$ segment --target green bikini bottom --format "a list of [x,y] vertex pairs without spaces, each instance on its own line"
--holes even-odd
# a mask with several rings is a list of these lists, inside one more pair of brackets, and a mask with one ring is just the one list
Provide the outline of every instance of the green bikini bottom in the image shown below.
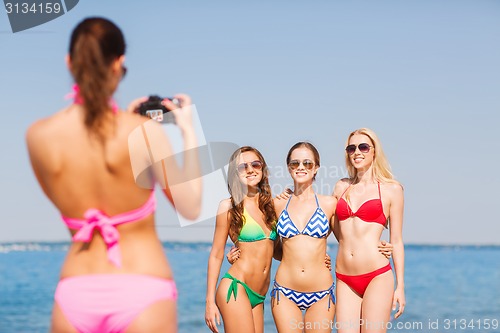
[[229,302],[232,293],[233,295],[234,293],[234,300],[236,300],[238,287],[237,285],[238,283],[242,285],[245,289],[251,305],[252,307],[253,308],[258,305],[264,302],[266,296],[261,295],[252,290],[248,285],[241,281],[235,278],[231,275],[227,273],[221,278],[226,278],[232,280],[232,281],[229,287],[227,297],[227,302]]

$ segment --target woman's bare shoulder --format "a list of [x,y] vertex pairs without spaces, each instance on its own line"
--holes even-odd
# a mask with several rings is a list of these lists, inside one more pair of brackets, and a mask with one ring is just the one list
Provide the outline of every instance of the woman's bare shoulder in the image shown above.
[[327,195],[317,194],[318,200],[323,203],[328,204],[336,202],[336,198],[335,197],[331,195]]
[[327,209],[331,211],[333,211],[334,210],[336,206],[337,200],[334,196],[330,195],[317,195],[320,205],[323,209]]
[[404,189],[402,184],[396,181],[386,183],[382,184],[381,185],[382,196],[387,196],[391,198],[402,198],[404,195]]
[[62,110],[52,115],[41,119],[40,119],[31,124],[28,128],[26,132],[26,140],[28,144],[28,149],[38,146],[43,146],[51,137],[55,136],[57,132],[61,130],[61,126],[62,118],[65,110]]
[[286,204],[288,201],[288,199],[284,199],[277,197],[276,196],[273,200],[273,202],[275,209],[276,212],[280,212],[284,209]]
[[389,191],[393,193],[401,193],[405,190],[404,189],[403,185],[399,182],[395,180],[391,181],[393,182],[381,184],[382,187],[387,191]]
[[232,205],[231,200],[230,198],[228,198],[221,200],[219,203],[218,210],[218,214],[223,213],[229,211]]
[[336,184],[335,185],[334,190],[332,195],[336,198],[338,199],[342,194],[351,184],[351,179],[347,178],[343,178],[339,180],[338,180]]
[[146,123],[154,128],[159,129],[161,129],[161,125],[156,121],[144,116],[142,116],[136,113],[122,112],[120,112],[120,118],[122,123],[125,128],[132,129],[136,128]]

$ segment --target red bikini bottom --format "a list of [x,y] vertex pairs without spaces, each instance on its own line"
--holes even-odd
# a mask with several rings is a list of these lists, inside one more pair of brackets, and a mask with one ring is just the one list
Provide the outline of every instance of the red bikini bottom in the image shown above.
[[359,275],[346,275],[336,272],[337,279],[342,281],[348,285],[352,289],[362,297],[373,278],[390,270],[392,265],[388,264],[387,265],[371,272]]

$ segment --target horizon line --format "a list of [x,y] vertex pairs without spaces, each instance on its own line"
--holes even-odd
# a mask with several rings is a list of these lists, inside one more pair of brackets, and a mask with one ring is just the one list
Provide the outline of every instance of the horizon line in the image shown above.
[[[449,247],[457,246],[480,247],[500,247],[500,242],[496,243],[487,242],[483,243],[479,242],[473,242],[469,243],[461,242],[434,242],[430,243],[420,242],[407,242],[403,245],[408,246],[426,246]],[[58,244],[66,243],[70,244],[72,240],[24,240],[6,241],[0,240],[0,245],[19,244],[47,243]],[[212,244],[212,241],[200,240],[159,240],[163,244],[173,243],[180,244]],[[327,242],[327,245],[339,246],[337,242]],[[233,242],[226,242],[227,245],[233,245]]]

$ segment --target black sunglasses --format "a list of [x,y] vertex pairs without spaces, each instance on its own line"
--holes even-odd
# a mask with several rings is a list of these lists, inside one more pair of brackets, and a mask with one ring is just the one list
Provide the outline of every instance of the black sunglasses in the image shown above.
[[258,160],[256,160],[251,162],[246,163],[242,163],[238,165],[237,166],[237,170],[239,173],[243,173],[247,171],[247,170],[251,165],[252,169],[259,170],[261,170],[263,166],[262,162]]
[[371,146],[367,143],[362,143],[357,146],[353,144],[347,146],[345,150],[350,155],[354,154],[357,148],[362,153],[368,153],[370,150]]
[[127,66],[126,68],[123,64],[122,67],[122,75],[121,79],[122,81],[125,77],[127,72]]
[[315,163],[312,161],[307,159],[302,161],[297,160],[293,160],[288,163],[288,166],[293,170],[297,169],[300,165],[302,163],[305,169],[310,170],[314,167]]

